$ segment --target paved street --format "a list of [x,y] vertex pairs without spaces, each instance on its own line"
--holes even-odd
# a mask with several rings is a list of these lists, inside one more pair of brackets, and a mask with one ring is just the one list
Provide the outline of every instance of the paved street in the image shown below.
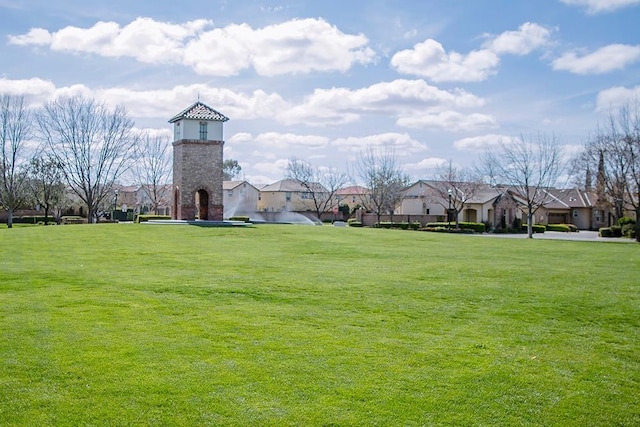
[[[559,240],[585,241],[602,242],[631,243],[635,243],[635,240],[626,238],[603,238],[598,236],[598,232],[594,231],[580,231],[576,233],[569,233],[549,231],[541,234],[534,234],[534,239]],[[500,234],[487,233],[483,234],[476,234],[479,236],[483,236],[497,238],[521,238],[519,239],[527,238],[527,234]]]

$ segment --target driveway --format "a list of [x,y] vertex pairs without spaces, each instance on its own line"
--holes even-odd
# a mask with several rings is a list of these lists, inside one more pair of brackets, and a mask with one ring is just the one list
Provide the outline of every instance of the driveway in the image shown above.
[[[562,232],[547,231],[544,233],[538,234],[534,234],[533,239],[560,240],[582,241],[603,242],[635,243],[635,240],[627,238],[605,238],[599,237],[597,231],[583,231],[566,233]],[[519,234],[505,234],[484,233],[475,235],[499,238],[518,238],[522,239],[527,238],[527,233]]]

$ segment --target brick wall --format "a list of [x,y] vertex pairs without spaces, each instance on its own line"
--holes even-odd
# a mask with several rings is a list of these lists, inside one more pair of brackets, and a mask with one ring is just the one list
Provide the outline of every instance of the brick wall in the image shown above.
[[174,189],[178,190],[178,199],[176,204],[176,210],[173,214],[174,219],[195,219],[199,209],[196,205],[196,193],[202,190],[208,195],[207,218],[199,219],[218,220],[223,220],[223,192],[222,188],[223,176],[223,141],[181,139],[173,143],[174,150],[173,171]]

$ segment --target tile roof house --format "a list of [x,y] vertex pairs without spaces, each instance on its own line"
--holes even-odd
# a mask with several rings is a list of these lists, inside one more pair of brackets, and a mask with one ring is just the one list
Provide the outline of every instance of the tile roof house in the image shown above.
[[[534,223],[539,224],[574,224],[580,229],[596,229],[610,225],[610,217],[608,208],[600,202],[596,192],[575,188],[562,189],[552,188],[547,188],[542,190],[545,196],[543,205],[534,213]],[[500,198],[494,204],[495,211],[492,223],[497,227],[505,226],[510,227],[514,218],[518,218],[525,222],[527,212],[526,201],[512,189],[504,188]]]
[[[446,195],[451,184],[445,181],[427,180],[420,180],[405,189],[401,203],[397,208],[396,213],[404,215],[433,215],[446,218],[449,204]],[[464,199],[464,205],[458,213],[458,221],[481,222],[486,222],[493,216],[493,201],[501,194],[498,190],[486,184],[478,183],[468,183],[473,192]],[[456,197],[455,190],[451,196]],[[457,188],[465,187],[457,184]]]
[[[315,211],[313,196],[306,187],[301,184],[298,180],[292,179],[283,179],[272,184],[265,186],[260,189],[258,204],[258,211],[275,212],[281,212],[285,211],[294,212]],[[311,183],[311,187],[314,192],[324,193],[328,193],[328,190],[318,183]]]
[[351,211],[357,207],[368,205],[370,204],[367,202],[370,192],[366,187],[358,186],[350,186],[339,189],[334,193],[340,205],[348,205]]

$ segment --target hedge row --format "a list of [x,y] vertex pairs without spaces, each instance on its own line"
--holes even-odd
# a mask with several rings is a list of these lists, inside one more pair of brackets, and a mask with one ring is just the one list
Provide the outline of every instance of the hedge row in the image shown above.
[[363,224],[355,218],[349,218],[347,221],[347,225],[350,227],[363,227]]
[[[13,217],[12,219],[13,223],[18,224],[18,223],[25,224],[35,224],[39,223],[44,224],[45,220],[44,216],[25,215],[18,217]],[[49,215],[47,218],[47,223],[56,223],[54,216]]]
[[618,226],[604,227],[599,229],[599,235],[602,237],[611,237],[615,238],[620,237],[636,238],[636,227],[635,223],[626,223],[622,226],[616,225]]
[[578,227],[573,224],[550,224],[546,225],[546,231],[570,232],[578,232]]
[[[543,233],[547,230],[547,226],[546,226],[542,224],[532,224],[532,229],[534,233]],[[528,232],[528,225],[526,224],[522,224],[521,229],[524,232]]]
[[599,229],[599,236],[607,238],[614,237],[622,237],[622,227],[618,226],[613,226],[611,227],[604,227]]
[[[477,233],[483,233],[486,231],[486,227],[484,223],[470,222],[458,222],[459,229],[466,230],[470,230]],[[454,230],[456,226],[455,222],[433,222],[425,224],[425,229],[430,229],[441,228]],[[432,229],[428,231],[433,231]]]
[[406,230],[410,229],[414,230],[418,230],[422,225],[418,222],[414,222],[410,223],[406,222],[394,222],[385,221],[374,224],[374,228],[397,229],[401,229]]
[[229,218],[229,221],[235,221],[249,223],[250,221],[250,220],[249,216],[233,216]]

